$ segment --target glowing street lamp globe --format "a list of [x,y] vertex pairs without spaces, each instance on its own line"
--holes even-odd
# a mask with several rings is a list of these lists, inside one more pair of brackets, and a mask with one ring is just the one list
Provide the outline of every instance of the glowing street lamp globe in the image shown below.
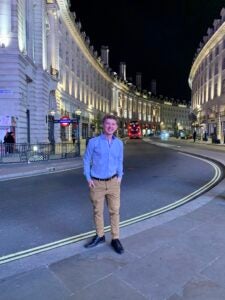
[[75,112],[76,115],[80,116],[82,112],[80,112],[82,111],[78,108]]

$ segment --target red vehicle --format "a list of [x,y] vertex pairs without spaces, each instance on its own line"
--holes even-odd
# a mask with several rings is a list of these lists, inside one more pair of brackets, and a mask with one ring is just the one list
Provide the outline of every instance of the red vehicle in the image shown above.
[[139,122],[134,120],[135,121],[130,121],[128,127],[128,137],[131,139],[136,139],[141,138],[141,126]]

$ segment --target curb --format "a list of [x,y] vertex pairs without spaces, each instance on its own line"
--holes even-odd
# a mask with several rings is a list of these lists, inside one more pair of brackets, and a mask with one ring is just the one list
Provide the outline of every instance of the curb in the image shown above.
[[46,168],[44,169],[35,170],[27,171],[23,171],[16,173],[11,174],[3,175],[0,177],[0,181],[4,181],[11,180],[28,177],[44,175],[62,172],[64,172],[80,168],[82,167],[82,162],[81,162],[71,167],[67,166],[46,166]]

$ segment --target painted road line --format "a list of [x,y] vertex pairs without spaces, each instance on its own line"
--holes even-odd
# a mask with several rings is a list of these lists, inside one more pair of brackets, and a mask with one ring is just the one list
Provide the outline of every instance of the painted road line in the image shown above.
[[168,144],[160,142],[146,141],[145,139],[145,142],[150,143],[150,144],[162,147],[169,148],[181,148],[181,146],[179,145],[172,144]]
[[[214,162],[206,160],[206,159],[194,156],[186,153],[178,152],[180,155],[184,155],[188,156],[193,157],[211,165],[214,169],[215,173],[212,179],[206,184],[190,194],[173,203],[155,210],[143,214],[129,219],[124,221],[120,222],[120,227],[124,227],[150,218],[176,208],[192,200],[211,188],[211,187],[215,185],[217,181],[219,181],[222,175],[220,168]],[[0,257],[0,264],[4,264],[16,260],[40,253],[60,247],[86,239],[95,235],[95,230],[93,230],[88,232],[77,235],[64,239],[33,248],[26,250],[14,253]],[[105,226],[105,232],[110,231],[110,226]]]
[[21,251],[7,255],[0,257],[0,264],[1,264],[15,260],[26,257],[43,252],[49,250],[62,246],[72,243],[77,242],[81,240],[85,239],[94,235],[95,231],[91,231],[74,236],[57,241],[29,249],[22,251]]
[[178,207],[192,200],[208,190],[213,186],[215,185],[217,181],[219,181],[222,175],[220,168],[213,162],[207,160],[202,158],[183,153],[180,153],[180,154],[194,157],[195,158],[203,161],[209,164],[213,167],[215,171],[215,175],[214,176],[210,181],[200,188],[199,189],[184,197],[179,200],[168,205],[150,212],[148,212],[139,216],[121,222],[121,227],[127,226],[146,219],[161,214]]

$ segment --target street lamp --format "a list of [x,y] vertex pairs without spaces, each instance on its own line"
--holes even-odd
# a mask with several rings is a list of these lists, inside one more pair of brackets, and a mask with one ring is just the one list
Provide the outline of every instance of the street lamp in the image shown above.
[[80,109],[78,109],[80,108],[76,109],[75,113],[77,121],[77,140],[78,152],[79,157],[80,155],[80,117],[81,113],[82,113]]
[[54,129],[54,121],[55,111],[56,110],[52,109],[49,111],[48,120],[48,134],[51,147],[51,152],[54,153],[55,153],[55,146]]
[[53,109],[52,108],[49,112],[49,113],[51,116],[55,116],[55,110]]

